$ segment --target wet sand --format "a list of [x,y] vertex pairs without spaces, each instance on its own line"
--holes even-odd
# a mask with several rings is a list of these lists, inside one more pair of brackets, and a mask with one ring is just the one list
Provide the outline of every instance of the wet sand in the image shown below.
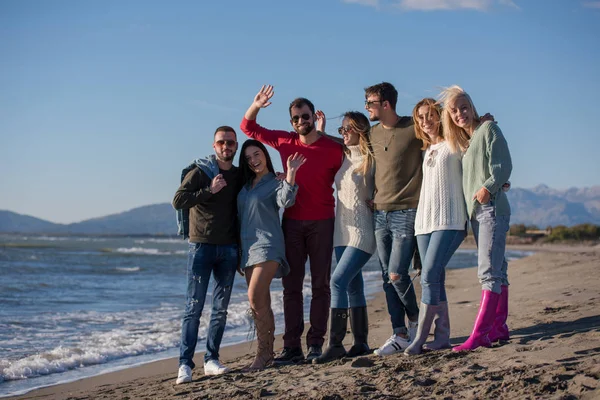
[[[26,399],[254,399],[258,398],[297,399],[397,399],[405,398],[454,399],[600,399],[600,247],[554,246],[519,246],[524,250],[540,251],[534,255],[509,263],[510,288],[509,313],[510,341],[467,353],[454,353],[448,350],[407,357],[401,353],[382,358],[373,354],[353,359],[347,358],[324,365],[302,365],[273,367],[256,373],[241,373],[240,369],[251,362],[257,344],[247,343],[221,348],[221,358],[233,371],[220,377],[203,377],[202,352],[195,356],[197,363],[193,383],[174,385],[177,372],[177,359],[169,359],[77,381],[41,389],[13,398]],[[447,290],[449,299],[453,344],[463,343],[471,331],[481,294],[475,268],[447,271]],[[391,335],[391,327],[383,293],[378,293],[369,303],[370,332],[368,341],[373,348],[380,345]],[[275,348],[278,353],[282,347],[281,337],[276,337]],[[344,343],[350,346],[352,338],[349,332]],[[417,282],[417,295],[421,287]]]

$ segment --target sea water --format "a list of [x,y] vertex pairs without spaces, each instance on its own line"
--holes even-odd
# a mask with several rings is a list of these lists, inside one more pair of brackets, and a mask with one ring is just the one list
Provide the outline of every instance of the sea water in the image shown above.
[[[79,237],[0,235],[0,397],[24,393],[35,388],[71,381],[152,361],[178,356],[182,313],[185,305],[187,242],[177,238],[93,237]],[[250,326],[245,279],[236,274],[222,346],[248,341]],[[382,290],[380,266],[375,255],[363,269],[367,296]],[[275,279],[271,285],[272,305],[276,323],[276,333],[283,333],[283,308],[281,279]],[[476,266],[475,250],[458,250],[452,259],[448,268],[466,268]],[[205,340],[210,311],[212,283],[211,283],[199,329],[198,353],[205,350]],[[304,283],[305,317],[307,322],[311,295],[309,267]],[[527,256],[528,252],[510,251],[506,254],[512,259]]]

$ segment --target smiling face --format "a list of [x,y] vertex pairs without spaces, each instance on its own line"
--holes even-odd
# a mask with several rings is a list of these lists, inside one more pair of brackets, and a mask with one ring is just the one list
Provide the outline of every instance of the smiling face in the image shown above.
[[219,160],[228,162],[233,160],[238,146],[236,139],[236,133],[229,131],[219,131],[215,133],[213,147],[215,151],[216,156]]
[[366,95],[365,104],[365,109],[369,115],[369,120],[374,122],[380,120],[381,112],[383,107],[383,103],[378,95],[374,94]]
[[315,130],[315,122],[313,113],[308,105],[305,104],[300,107],[293,107],[290,111],[291,120],[290,121],[294,130],[300,135],[305,136],[307,135]]
[[448,110],[450,116],[454,124],[459,127],[463,129],[467,130],[472,127],[475,123],[475,114],[473,109],[468,99],[464,96],[459,96],[453,103],[449,105]]
[[258,176],[262,176],[268,172],[268,167],[266,157],[262,150],[255,146],[249,146],[244,150],[244,155],[248,164],[249,168]]
[[417,121],[421,130],[431,139],[434,144],[439,136],[440,121],[440,117],[436,109],[428,105],[424,105],[419,107],[417,111]]
[[344,141],[344,145],[349,146],[359,145],[359,135],[351,126],[351,122],[350,118],[346,117],[342,120],[342,125],[338,131],[342,136]]

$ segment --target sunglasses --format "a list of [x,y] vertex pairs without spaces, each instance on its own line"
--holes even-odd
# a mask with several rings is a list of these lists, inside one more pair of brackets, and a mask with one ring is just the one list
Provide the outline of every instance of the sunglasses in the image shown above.
[[372,105],[376,103],[378,103],[382,104],[384,102],[379,100],[368,101],[370,100],[365,100],[365,104],[367,108],[371,108]]
[[431,167],[435,166],[435,158],[437,154],[437,150],[432,150],[429,155],[428,160],[427,158],[426,165],[429,167]]
[[220,146],[226,145],[228,147],[233,147],[236,143],[236,141],[232,140],[219,140],[215,141],[215,143]]
[[337,131],[341,135],[348,133],[351,129],[352,128],[348,127],[340,126]]
[[310,114],[306,113],[305,113],[300,116],[296,115],[291,118],[292,122],[295,124],[299,122],[300,118],[302,118],[302,120],[308,120],[311,118]]

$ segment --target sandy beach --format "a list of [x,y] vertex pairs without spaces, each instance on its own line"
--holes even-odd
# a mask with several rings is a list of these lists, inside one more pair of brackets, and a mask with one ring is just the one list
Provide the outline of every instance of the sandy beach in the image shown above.
[[[470,353],[454,353],[448,350],[408,357],[398,354],[383,358],[373,355],[353,359],[347,358],[328,364],[273,367],[257,373],[241,373],[240,369],[251,362],[256,345],[247,343],[221,348],[221,360],[234,370],[223,376],[207,378],[202,373],[202,353],[196,354],[197,367],[192,384],[176,385],[177,360],[169,359],[73,382],[36,390],[13,399],[252,399],[260,398],[301,399],[389,399],[412,398],[459,399],[600,399],[600,247],[554,246],[535,247],[520,246],[538,253],[510,263],[509,278],[511,282],[509,323],[512,339],[488,349],[482,348]],[[462,343],[470,333],[481,294],[475,268],[447,271],[447,285],[451,319],[453,344]],[[383,293],[378,293],[369,303],[370,332],[369,343],[373,348],[384,342],[392,333]],[[279,336],[275,343],[276,352],[280,351],[283,342]],[[351,344],[351,334],[347,334],[346,343]],[[420,295],[420,285],[416,284],[417,294]]]

